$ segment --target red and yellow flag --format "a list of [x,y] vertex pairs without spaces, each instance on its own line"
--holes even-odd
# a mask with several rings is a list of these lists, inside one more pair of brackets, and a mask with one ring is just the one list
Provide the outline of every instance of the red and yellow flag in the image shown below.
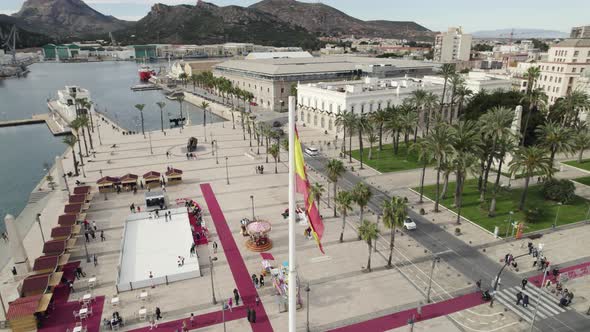
[[322,248],[321,240],[324,230],[324,226],[315,201],[311,194],[311,186],[307,177],[304,159],[301,144],[299,138],[297,129],[295,129],[295,145],[294,147],[296,184],[297,192],[303,194],[304,196],[306,212],[312,232],[312,235],[315,239],[321,252],[324,253],[323,246]]

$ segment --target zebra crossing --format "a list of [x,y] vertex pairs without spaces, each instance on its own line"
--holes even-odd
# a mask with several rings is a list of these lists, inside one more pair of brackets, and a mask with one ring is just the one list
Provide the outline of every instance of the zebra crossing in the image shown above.
[[[529,323],[531,322],[537,305],[537,299],[540,293],[539,308],[537,314],[537,320],[545,319],[557,315],[566,311],[567,310],[559,305],[559,299],[554,295],[545,290],[529,284],[524,291],[520,286],[517,286],[501,290],[496,292],[495,299]],[[519,291],[523,293],[523,297],[526,293],[529,297],[529,302],[528,307],[523,307],[522,304],[516,305],[516,295]]]

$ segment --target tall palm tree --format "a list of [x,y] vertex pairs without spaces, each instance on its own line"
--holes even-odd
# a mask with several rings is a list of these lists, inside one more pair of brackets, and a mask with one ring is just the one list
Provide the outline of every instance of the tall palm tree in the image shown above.
[[369,144],[369,148],[368,160],[372,160],[373,158],[373,150],[374,144],[378,142],[379,137],[376,135],[372,125],[369,125],[367,129],[367,141]]
[[94,126],[92,112],[93,102],[86,99],[84,99],[82,105],[87,111],[87,115],[90,121],[90,129],[91,127],[93,134],[94,132]]
[[319,182],[315,182],[310,188],[310,193],[316,202],[318,211],[320,210],[320,201],[322,196],[325,191],[325,190],[324,186],[320,183]]
[[357,129],[357,125],[359,124],[359,119],[358,121],[359,116],[356,114],[351,112],[346,114],[348,115],[345,117],[346,125],[349,131],[349,148],[348,152],[349,158],[349,163],[352,163],[352,138],[354,134],[355,134]]
[[425,116],[424,113],[424,100],[426,99],[427,93],[425,90],[419,88],[419,89],[413,91],[410,98],[410,102],[413,107],[417,116],[418,121],[414,124],[415,132],[414,136],[416,140],[418,128],[422,123]]
[[73,164],[75,172],[75,175],[77,176],[79,175],[78,164],[76,157],[75,150],[75,146],[78,141],[75,135],[68,135],[63,138],[62,142],[67,145],[71,149],[73,158]]
[[415,151],[417,154],[418,160],[422,162],[422,169],[420,179],[420,198],[419,202],[423,204],[423,194],[425,175],[426,167],[432,162],[433,158],[433,152],[429,149],[430,145],[424,140],[418,141],[420,142],[415,143],[410,147],[410,151]]
[[363,220],[361,224],[358,229],[359,234],[362,240],[366,241],[368,247],[369,253],[367,265],[366,270],[371,273],[371,261],[373,241],[377,239],[379,234],[379,230],[376,224],[371,222],[367,220]]
[[529,185],[530,179],[532,177],[539,173],[546,175],[551,175],[553,170],[550,158],[547,155],[547,150],[536,146],[532,146],[530,147],[520,147],[513,156],[513,160],[509,163],[509,170],[512,174],[523,173],[525,177],[525,185],[520,199],[519,210],[523,210],[524,208]]
[[428,147],[437,163],[436,199],[434,211],[439,213],[440,189],[440,177],[442,164],[446,161],[447,156],[453,152],[452,143],[454,139],[454,133],[449,126],[444,123],[440,123],[435,126],[430,134],[425,139],[425,143]]
[[190,79],[191,82],[193,86],[193,92],[196,91],[196,85],[199,79],[199,76],[196,74],[192,74],[189,79]]
[[456,99],[456,94],[458,90],[459,89],[466,86],[465,84],[465,80],[462,75],[461,75],[457,73],[453,75],[452,74],[450,81],[452,87],[451,94],[449,109],[449,123],[453,124],[452,123],[454,115],[454,106]]
[[342,127],[343,131],[342,152],[344,156],[346,152],[346,143],[347,123],[348,125],[347,119],[349,112],[350,111],[343,111],[336,115],[335,124],[336,126],[341,127]]
[[402,198],[393,196],[390,200],[383,202],[382,213],[382,217],[383,223],[386,228],[390,230],[390,251],[387,266],[389,269],[392,265],[392,259],[393,251],[395,243],[395,234],[397,226],[401,227],[407,215],[406,211],[407,207],[405,202]]
[[539,109],[544,108],[546,104],[548,99],[547,95],[540,89],[534,89],[529,93],[521,98],[520,103],[526,103],[530,106],[526,117],[524,126],[522,130],[521,146],[524,146],[526,136],[527,136],[529,120],[532,113],[535,109]]
[[140,113],[141,121],[141,125],[142,133],[145,139],[144,121],[143,111],[145,107],[145,104],[136,104],[135,107]]
[[583,159],[583,155],[584,151],[590,148],[590,135],[589,131],[586,129],[581,131],[580,131],[574,135],[573,142],[572,142],[574,150],[579,152],[578,153],[578,163],[582,163]]
[[574,133],[572,129],[564,127],[552,121],[548,121],[548,122],[538,127],[535,131],[540,141],[540,145],[548,149],[550,153],[550,159],[551,165],[553,165],[555,156],[556,153],[561,152],[569,153],[574,151],[574,140],[573,142]]
[[388,111],[385,109],[380,109],[370,114],[370,119],[371,121],[377,129],[378,130],[379,144],[379,151],[382,151],[382,147],[383,135],[384,125],[388,118]]
[[369,129],[370,125],[367,115],[363,114],[362,114],[357,117],[356,118],[356,124],[355,126],[358,134],[359,140],[360,163],[360,169],[363,169],[363,156],[364,152],[363,141],[363,133]]
[[441,70],[440,74],[442,75],[444,79],[443,90],[441,95],[440,104],[439,115],[441,115],[442,117],[447,88],[448,82],[450,78],[456,74],[456,68],[454,64],[443,64]]
[[579,113],[584,110],[590,110],[590,96],[584,91],[580,89],[573,89],[567,96],[563,98],[562,103],[565,108],[565,115],[562,121],[562,125],[567,125],[572,126],[576,125],[579,121]]
[[334,209],[339,211],[342,217],[342,225],[341,232],[339,240],[342,244],[343,238],[346,222],[346,218],[349,212],[352,211],[352,206],[353,198],[351,193],[347,191],[339,191],[335,199]]
[[[181,119],[183,118],[183,103],[185,98],[184,94],[179,94],[176,98],[179,104],[180,116]],[[181,121],[182,125],[184,122],[181,120]]]
[[502,172],[502,168],[504,164],[504,160],[507,154],[512,152],[517,146],[518,140],[515,135],[511,134],[505,137],[504,137],[497,142],[497,146],[498,148],[497,153],[498,166],[496,172],[496,178],[493,189],[492,194],[492,198],[488,212],[488,216],[492,217],[495,216],[495,212],[497,200],[497,194],[500,189],[500,179]]
[[364,220],[363,218],[364,214],[364,210],[367,205],[372,197],[372,193],[367,185],[363,182],[359,182],[352,188],[352,193],[354,201],[356,202],[360,209],[360,220]]
[[438,96],[434,93],[429,91],[425,97],[424,96],[423,103],[425,111],[425,117],[426,135],[430,134],[429,133],[430,125],[432,117],[432,112],[434,108],[436,108],[438,101]]
[[86,133],[88,133],[88,138],[90,145],[90,150],[94,150],[92,137],[91,134],[90,123],[89,118],[87,115],[83,114],[79,116],[77,120],[78,120],[81,126],[82,132],[85,142],[87,157],[89,156],[87,147],[86,142]]
[[460,224],[463,191],[465,182],[468,172],[474,172],[477,168],[478,160],[477,156],[473,153],[457,153],[453,155],[452,165],[455,172],[457,176],[456,184],[455,205],[457,209],[457,216],[456,223]]
[[[337,159],[330,159],[327,163],[325,167],[326,171],[329,181],[333,183],[333,197],[336,198],[337,192],[337,183],[339,179],[345,171],[342,161]],[[336,217],[336,205],[334,205],[334,217]]]
[[163,114],[163,110],[166,105],[166,103],[162,101],[158,101],[160,102],[156,102],[156,104],[159,108],[160,109],[161,127],[162,132],[164,132],[164,127]]
[[527,71],[524,75],[524,76],[527,80],[527,84],[526,93],[527,95],[531,93],[534,88],[534,85],[536,81],[537,81],[541,74],[541,71],[539,66],[532,66],[527,69]]
[[184,73],[179,74],[179,78],[181,81],[184,87],[186,87],[186,82],[188,78],[188,75],[187,74],[183,72]]
[[470,97],[473,95],[473,91],[471,89],[467,88],[465,84],[462,84],[457,87],[456,93],[457,99],[457,119],[460,119],[465,101]]
[[277,159],[280,152],[279,147],[277,144],[272,144],[269,149],[269,152],[273,158],[275,163],[275,174],[278,174],[278,159]]
[[77,118],[76,120],[71,121],[69,125],[72,130],[76,133],[76,140],[78,144],[80,161],[80,165],[84,165],[82,150],[80,136],[80,131],[81,125]]

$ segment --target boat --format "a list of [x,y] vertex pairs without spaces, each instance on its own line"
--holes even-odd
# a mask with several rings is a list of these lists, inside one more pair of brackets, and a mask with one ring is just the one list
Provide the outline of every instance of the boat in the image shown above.
[[[84,100],[87,102],[91,102],[91,98],[90,93],[87,89],[81,88],[78,86],[65,86],[65,89],[58,90],[57,95],[58,95],[57,99],[49,100],[48,102],[48,106],[51,111],[56,112],[68,123],[76,119],[80,115],[88,115],[90,111],[78,103],[77,100]],[[91,109],[93,107],[91,103],[90,105]]]
[[151,75],[155,75],[155,71],[150,68],[150,67],[146,65],[143,65],[138,69],[140,81],[147,82],[153,76]]

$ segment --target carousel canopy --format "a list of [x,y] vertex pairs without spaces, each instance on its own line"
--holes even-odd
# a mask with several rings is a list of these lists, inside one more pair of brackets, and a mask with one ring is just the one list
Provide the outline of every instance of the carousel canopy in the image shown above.
[[75,215],[65,214],[58,217],[58,224],[62,226],[70,226],[75,224],[76,222],[77,217]]
[[74,188],[74,194],[78,195],[79,194],[88,194],[90,191],[90,186],[82,186]]
[[67,244],[65,240],[52,240],[44,243],[43,249],[43,253],[46,254],[60,254],[64,252],[66,248]]
[[81,194],[79,195],[70,195],[69,198],[69,202],[70,204],[85,203],[86,199],[86,195]]
[[82,205],[81,203],[77,203],[75,204],[69,204],[64,206],[64,212],[67,213],[79,213],[82,209]]
[[165,176],[173,176],[182,175],[183,173],[183,171],[178,169],[172,168],[168,169],[165,174],[167,175]]
[[270,232],[271,228],[271,224],[269,222],[265,221],[257,221],[249,223],[246,227],[248,232],[252,234],[253,233],[260,233],[264,234]]
[[115,177],[106,176],[101,178],[97,181],[97,184],[102,185],[106,185],[118,183],[120,182],[119,178]]
[[161,174],[159,172],[151,171],[149,172],[144,174],[143,177],[145,179],[159,179]]
[[125,183],[132,182],[136,182],[138,178],[138,176],[134,174],[129,173],[124,175],[120,178],[121,182]]

